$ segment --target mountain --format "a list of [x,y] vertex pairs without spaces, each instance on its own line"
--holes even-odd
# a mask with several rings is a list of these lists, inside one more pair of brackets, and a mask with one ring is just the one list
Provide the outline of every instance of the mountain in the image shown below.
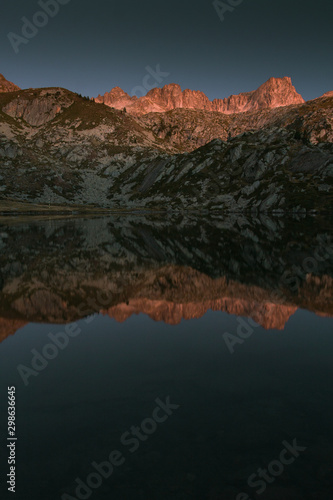
[[255,91],[230,96],[230,98],[209,100],[203,92],[186,89],[182,91],[180,86],[176,84],[170,84],[166,85],[162,88],[154,88],[141,98],[131,97],[119,87],[112,89],[111,92],[106,92],[103,96],[99,95],[95,101],[117,109],[122,109],[126,107],[127,112],[134,115],[143,115],[152,112],[164,112],[180,108],[192,109],[210,111],[214,111],[226,114],[231,114],[264,109],[271,109],[279,107],[305,103],[303,99],[296,91],[289,77],[282,78],[271,78]]
[[323,96],[303,104],[270,109],[265,109],[230,115],[217,112],[209,112],[200,110],[176,109],[162,113],[150,113],[140,117],[140,122],[149,129],[157,136],[167,142],[170,146],[175,147],[181,152],[189,152],[206,144],[217,137],[225,141],[246,131],[265,129],[272,127],[285,128],[293,128],[304,141],[314,144],[325,142],[333,142],[333,93],[329,92]]
[[[332,209],[333,97],[329,95],[304,103],[270,109],[262,109],[229,115],[219,112],[183,108],[137,116],[95,102],[62,88],[45,88],[0,93],[0,211],[2,198],[6,205],[19,202],[39,204],[124,209],[149,209],[253,211],[326,211]],[[123,95],[118,88],[116,95]]]
[[0,93],[5,92],[12,92],[20,90],[20,88],[11,82],[7,81],[3,75],[1,73],[0,75]]

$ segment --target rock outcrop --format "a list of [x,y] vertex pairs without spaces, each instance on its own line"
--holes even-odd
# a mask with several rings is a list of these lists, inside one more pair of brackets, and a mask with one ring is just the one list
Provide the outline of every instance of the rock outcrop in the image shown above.
[[54,119],[56,115],[73,104],[73,100],[69,98],[68,93],[62,89],[55,88],[40,91],[32,90],[23,93],[3,107],[3,112],[14,118],[21,118],[30,125],[35,126],[43,125]]
[[94,101],[119,109],[126,108],[127,112],[134,115],[143,115],[152,112],[164,112],[180,108],[210,111],[216,111],[225,114],[231,114],[240,113],[262,109],[271,109],[284,106],[295,105],[304,103],[302,96],[297,93],[289,77],[282,78],[272,78],[262,85],[255,91],[230,96],[230,98],[209,100],[207,96],[201,91],[193,91],[189,89],[182,91],[180,86],[176,84],[170,84],[166,85],[162,88],[154,88],[141,98],[131,97],[121,89],[117,87],[106,93],[102,96],[98,96]]

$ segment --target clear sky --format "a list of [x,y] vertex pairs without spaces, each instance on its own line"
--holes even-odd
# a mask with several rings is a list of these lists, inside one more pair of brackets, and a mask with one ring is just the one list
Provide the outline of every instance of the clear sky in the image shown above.
[[[0,23],[0,73],[22,88],[34,87],[61,86],[85,95],[96,96],[118,85],[131,94],[134,87],[161,86],[167,83],[179,83],[181,87],[204,91],[211,100],[255,89],[270,77],[290,76],[297,90],[308,100],[333,89],[333,69],[332,60],[333,34],[332,25],[333,3],[328,0],[224,0],[230,9],[219,16],[210,0],[170,0],[163,2],[148,0],[129,0],[118,2],[111,0],[58,0],[58,8],[54,4],[55,0],[2,0]],[[147,65],[154,69],[159,63],[163,75],[159,81],[147,76]],[[43,2],[51,4],[47,8],[60,11],[52,16],[36,16]],[[41,25],[37,29],[32,26],[23,36],[24,17]],[[26,41],[16,39],[8,40],[9,31],[22,37]],[[12,46],[16,44],[16,54]]]

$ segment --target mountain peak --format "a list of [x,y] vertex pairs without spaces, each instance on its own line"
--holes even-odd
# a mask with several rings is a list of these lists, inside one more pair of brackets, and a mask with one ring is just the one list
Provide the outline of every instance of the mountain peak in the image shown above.
[[167,95],[168,96],[179,96],[182,94],[182,90],[180,86],[180,85],[172,83],[166,85],[161,88],[154,88],[148,91],[148,92],[145,97],[150,98],[161,97],[165,99]]
[[171,90],[172,91],[182,92],[181,86],[179,84],[173,83],[169,83],[171,84],[167,84],[161,89],[165,91]]
[[290,77],[285,77],[281,78],[271,78],[257,89],[252,95],[252,99],[253,109],[259,109],[263,107],[270,108],[274,108],[291,105],[302,104],[305,102],[301,95],[297,93],[296,89],[293,85]]
[[157,87],[149,90],[145,96],[139,98],[130,96],[120,88],[116,87],[102,97],[98,96],[95,100],[118,109],[125,107],[130,114],[135,115],[143,115],[152,112],[164,112],[179,108],[183,108],[210,111],[215,111],[226,114],[231,114],[279,107],[304,103],[302,96],[296,92],[290,77],[277,78],[272,77],[254,91],[246,92],[223,99],[215,99],[211,102],[208,98],[202,91],[186,89],[183,92],[179,84],[174,83],[166,84],[161,88]]
[[270,78],[257,89],[259,91],[260,89],[264,89],[266,88],[275,91],[283,89],[287,89],[294,92],[298,95],[290,77],[285,76],[285,77],[280,78],[272,77]]
[[117,86],[113,88],[112,89],[110,93],[115,94],[113,95],[121,94],[119,95],[124,95],[128,96],[128,95],[121,87]]
[[279,82],[277,81],[285,82],[291,84],[292,84],[291,78],[287,76],[283,77],[271,77],[264,83],[273,82]]
[[1,73],[0,75],[0,92],[12,92],[20,90],[20,88],[11,82],[6,79]]
[[99,95],[95,98],[95,102],[99,103],[103,103],[110,107],[114,107],[118,109],[121,109],[127,106],[132,100],[136,100],[138,98],[132,98],[122,89],[118,85],[117,87],[112,88],[110,92],[106,92],[103,96]]

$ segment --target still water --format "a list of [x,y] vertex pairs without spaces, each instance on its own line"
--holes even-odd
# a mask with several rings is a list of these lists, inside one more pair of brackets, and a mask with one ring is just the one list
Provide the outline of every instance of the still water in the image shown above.
[[[193,217],[166,218],[125,215],[121,217],[62,220],[7,220],[0,227],[0,294],[1,466],[2,476],[1,497],[30,500],[76,499],[163,500],[237,500],[324,500],[333,499],[333,360],[333,254],[332,221],[320,218],[303,219],[263,217],[249,220],[242,216],[204,220]],[[16,416],[15,467],[16,495],[8,491],[5,476],[8,472],[7,387],[15,387]]]

